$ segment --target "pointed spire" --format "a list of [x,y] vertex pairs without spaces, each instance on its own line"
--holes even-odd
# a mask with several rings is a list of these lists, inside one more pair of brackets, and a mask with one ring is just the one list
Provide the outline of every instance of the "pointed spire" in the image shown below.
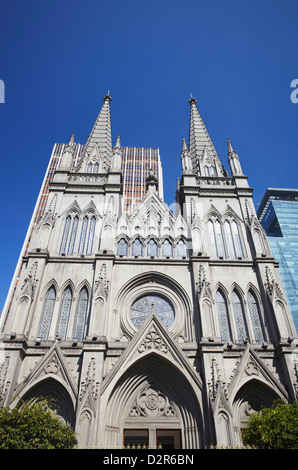
[[228,158],[231,171],[232,175],[241,175],[243,174],[239,158],[237,154],[234,150],[232,144],[229,139],[227,139],[228,151]]
[[112,144],[111,131],[110,108],[110,102],[112,99],[109,94],[108,94],[103,97],[104,103],[99,113],[92,130],[89,136],[85,146],[85,152],[90,153],[95,146],[97,145],[104,158],[104,168],[109,169],[111,164],[112,156]]
[[185,151],[189,150],[188,149],[186,141],[184,136],[183,138],[182,143],[182,152]]
[[115,147],[114,147],[112,163],[112,167],[111,165],[112,170],[121,170],[122,157],[121,146],[120,135],[118,135]]
[[197,167],[197,162],[201,160],[203,156],[205,147],[211,156],[219,160],[217,153],[205,125],[196,105],[197,101],[193,96],[189,101],[191,109],[190,117],[189,136],[189,155],[192,163],[193,171],[196,171]]

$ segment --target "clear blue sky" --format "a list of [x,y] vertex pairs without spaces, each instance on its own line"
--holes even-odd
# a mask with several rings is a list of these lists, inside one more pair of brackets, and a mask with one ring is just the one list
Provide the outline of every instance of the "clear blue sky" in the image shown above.
[[182,136],[188,137],[190,92],[194,96],[220,157],[227,169],[227,137],[231,140],[254,192],[254,203],[259,202],[266,187],[282,187],[297,188],[298,126],[298,105],[291,102],[291,81],[298,78],[298,0],[208,0],[81,0],[2,0],[0,11],[0,78],[5,84],[5,103],[0,104],[1,190],[1,216],[0,311],[3,306],[52,149],[55,142],[67,142],[74,131],[76,142],[85,143],[102,103],[103,97],[110,89],[113,144],[120,133],[122,146],[159,147],[164,171],[165,199],[169,205],[173,202],[177,175],[181,175],[180,156]]

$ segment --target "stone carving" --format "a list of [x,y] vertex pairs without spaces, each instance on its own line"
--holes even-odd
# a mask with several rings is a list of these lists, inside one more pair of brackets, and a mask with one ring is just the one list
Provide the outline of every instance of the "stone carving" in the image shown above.
[[96,400],[98,396],[99,386],[100,382],[95,380],[95,359],[96,358],[92,357],[90,362],[89,363],[85,379],[82,381],[81,386],[80,401],[82,401],[87,391],[88,390],[89,390],[91,394],[94,401]]
[[46,365],[45,369],[45,373],[50,373],[57,374],[59,372],[60,368],[59,364],[58,363],[56,358],[54,358]]
[[245,370],[246,374],[249,375],[257,375],[259,374],[259,370],[256,364],[253,360],[250,360],[247,364]]
[[153,328],[145,337],[144,340],[138,348],[138,351],[141,352],[152,349],[157,349],[161,351],[162,352],[167,353],[168,351],[168,347],[163,340],[159,333]]
[[164,417],[168,418],[177,416],[176,410],[167,397],[162,393],[154,386],[147,386],[139,395],[135,401],[129,413],[129,417],[151,417],[157,418]]

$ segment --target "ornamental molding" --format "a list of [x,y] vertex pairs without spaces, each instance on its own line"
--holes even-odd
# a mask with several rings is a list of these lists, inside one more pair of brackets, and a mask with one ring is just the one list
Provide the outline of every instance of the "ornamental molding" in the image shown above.
[[145,351],[147,351],[151,349],[156,349],[164,353],[168,353],[168,347],[160,335],[155,328],[152,328],[147,334],[144,339],[142,343],[139,345],[138,350],[141,353]]
[[130,410],[129,414],[129,418],[138,418],[142,417],[147,418],[177,418],[177,412],[174,406],[170,401],[167,396],[160,391],[155,385],[151,385],[142,390],[135,400]]

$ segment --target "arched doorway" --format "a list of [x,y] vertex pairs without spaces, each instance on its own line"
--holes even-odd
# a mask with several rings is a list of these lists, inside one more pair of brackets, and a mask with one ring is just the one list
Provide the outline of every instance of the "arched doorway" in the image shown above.
[[34,397],[41,397],[45,398],[54,399],[55,407],[60,418],[67,424],[74,427],[75,423],[75,416],[74,407],[71,399],[69,394],[62,384],[51,378],[43,380],[31,388],[22,398],[23,400],[27,400]]
[[262,408],[271,407],[274,401],[282,398],[273,389],[256,379],[252,379],[240,388],[236,395],[233,403],[234,417],[234,429],[236,432],[237,445],[241,445],[241,431],[246,424],[253,413],[261,411]]
[[204,426],[200,401],[201,391],[198,386],[194,391],[194,385],[190,383],[189,377],[185,375],[169,361],[155,352],[151,353],[133,363],[119,378],[104,391],[102,398],[102,411],[104,415],[103,429],[101,431],[105,438],[103,445],[106,448],[138,444],[153,447],[160,445],[164,448],[183,448],[188,449],[205,448],[205,439]]

